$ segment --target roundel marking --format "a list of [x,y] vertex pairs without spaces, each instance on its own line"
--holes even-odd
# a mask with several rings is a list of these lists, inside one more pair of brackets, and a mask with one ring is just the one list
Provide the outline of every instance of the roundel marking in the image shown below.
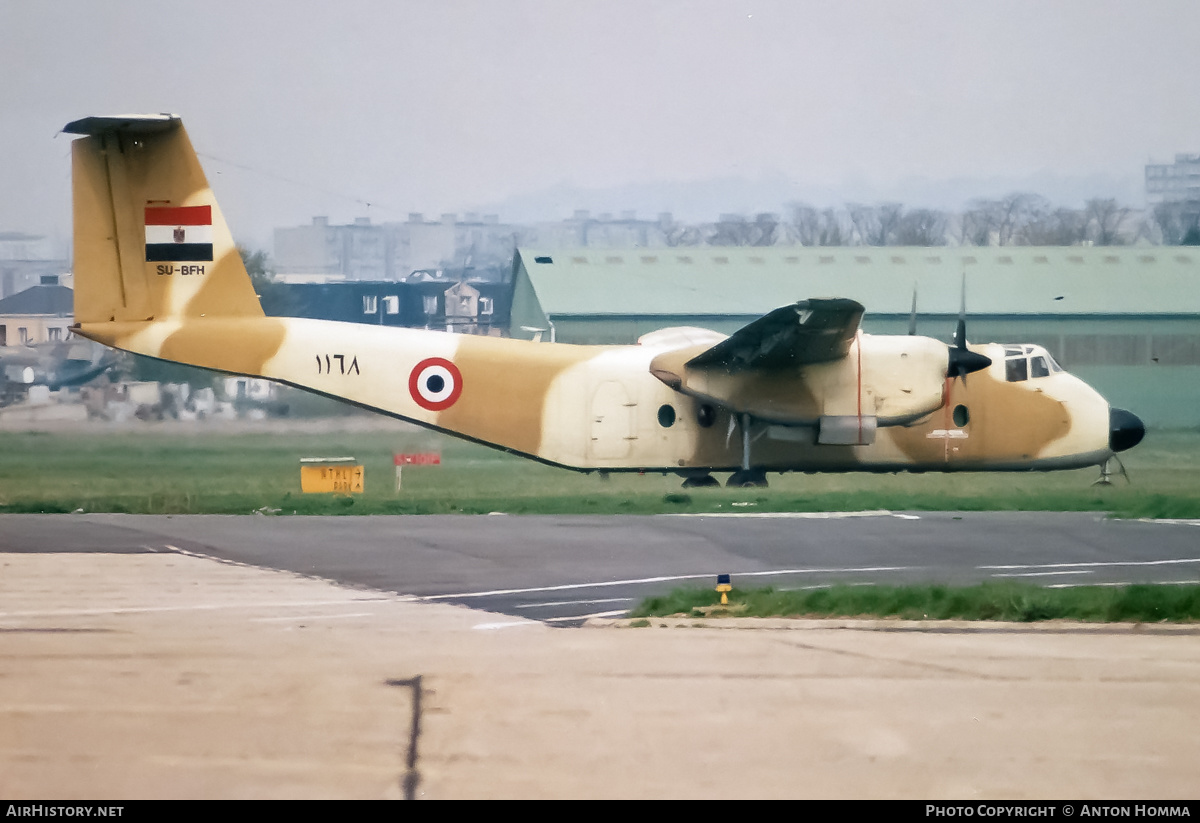
[[450,361],[443,358],[434,357],[420,361],[411,371],[409,379],[410,394],[415,402],[424,409],[432,411],[442,411],[453,405],[462,393],[462,376],[457,367]]

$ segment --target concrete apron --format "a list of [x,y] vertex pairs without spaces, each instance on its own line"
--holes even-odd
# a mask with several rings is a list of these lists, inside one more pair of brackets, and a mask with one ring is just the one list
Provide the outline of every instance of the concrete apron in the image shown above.
[[620,621],[571,629],[338,585],[302,576],[175,554],[0,554],[0,797],[19,799],[261,798],[774,798],[1194,798],[1200,790],[1200,637],[1194,629],[1116,626],[908,623],[893,621],[655,621],[651,628],[624,628]]

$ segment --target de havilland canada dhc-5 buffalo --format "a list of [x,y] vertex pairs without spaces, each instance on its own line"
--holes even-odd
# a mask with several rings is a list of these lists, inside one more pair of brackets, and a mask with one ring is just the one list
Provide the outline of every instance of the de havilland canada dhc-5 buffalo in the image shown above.
[[1101,465],[1142,440],[1145,427],[1134,414],[1118,409],[1035,345],[968,344],[961,315],[952,345],[918,335],[871,335],[859,330],[864,307],[851,299],[807,299],[776,309],[728,336],[697,328],[668,328],[645,335],[634,345],[575,345],[265,315],[182,123],[174,114],[87,117],[63,127],[77,138],[72,149],[76,334],[125,351],[228,373],[274,380],[557,466],[586,471],[656,471],[680,473],[688,485],[713,485],[712,472],[730,471],[729,486],[763,485],[767,472],[1056,470]]

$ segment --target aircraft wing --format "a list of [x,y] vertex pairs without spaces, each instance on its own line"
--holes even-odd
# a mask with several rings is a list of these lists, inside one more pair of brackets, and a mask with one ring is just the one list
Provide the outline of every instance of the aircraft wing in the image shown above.
[[859,302],[844,298],[804,300],[772,311],[737,331],[733,335],[689,360],[684,366],[691,368],[705,368],[718,367],[731,372],[792,366],[836,360],[847,355],[865,309]]

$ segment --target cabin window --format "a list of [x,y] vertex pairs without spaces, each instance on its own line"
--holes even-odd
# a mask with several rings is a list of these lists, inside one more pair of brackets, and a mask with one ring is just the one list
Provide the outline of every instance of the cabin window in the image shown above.
[[954,424],[959,428],[963,428],[968,424],[970,419],[969,412],[966,406],[960,404],[955,407],[952,414]]
[[676,419],[676,413],[673,406],[664,403],[659,409],[657,415],[658,421],[661,426],[665,428],[671,427],[674,423]]
[[701,404],[697,409],[696,415],[698,424],[703,428],[707,428],[712,426],[716,419],[716,412],[713,406],[706,404]]
[[1034,378],[1045,377],[1049,376],[1050,372],[1046,357],[1038,355],[1031,358],[1030,363],[1030,375]]

